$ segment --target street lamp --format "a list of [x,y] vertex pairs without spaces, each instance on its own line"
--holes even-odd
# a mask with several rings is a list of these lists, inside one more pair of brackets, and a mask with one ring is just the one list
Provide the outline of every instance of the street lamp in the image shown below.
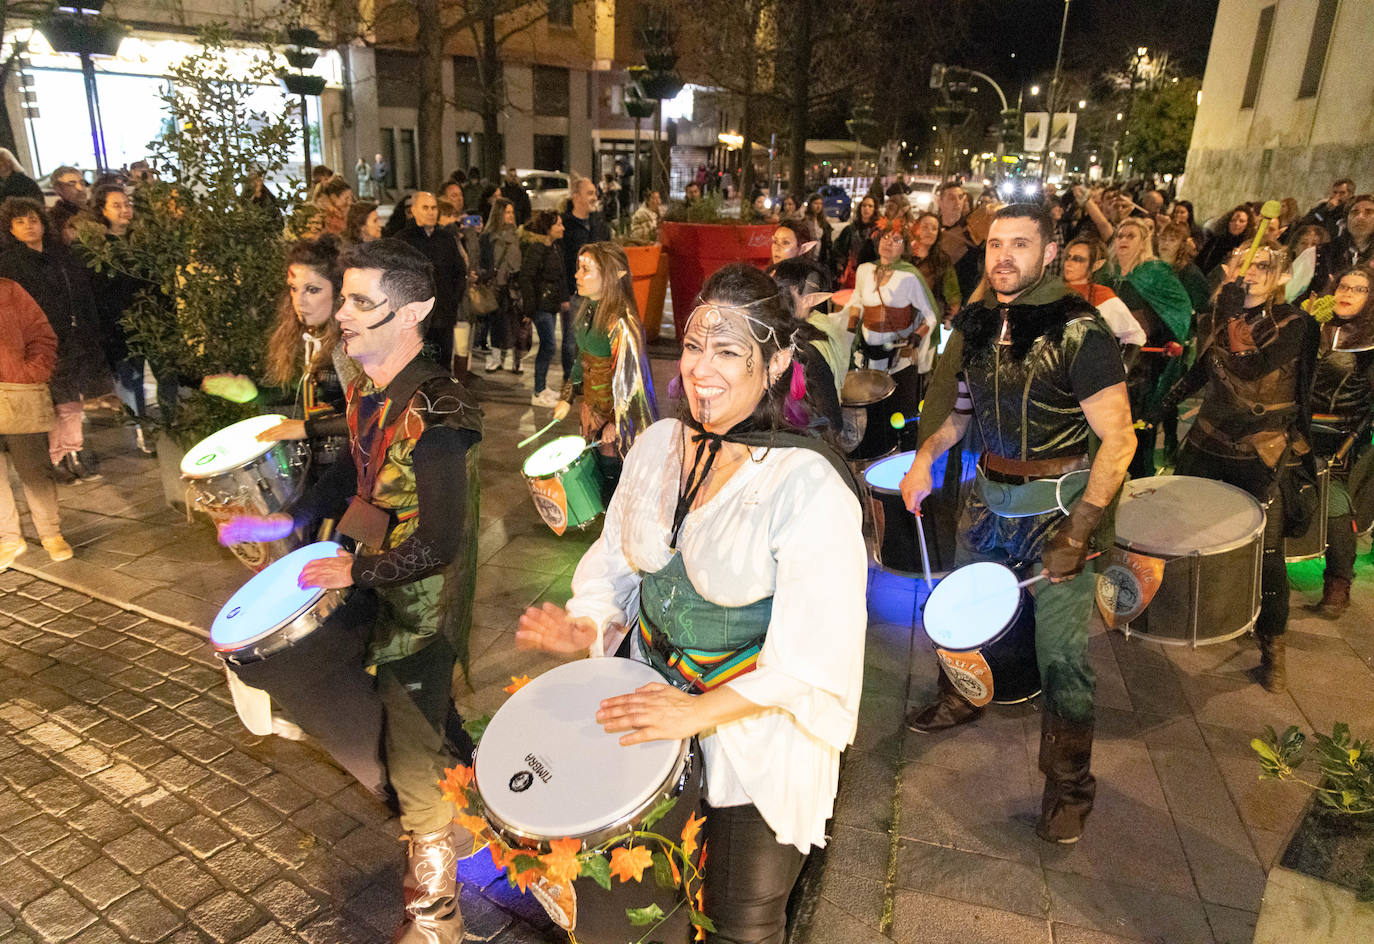
[[87,104],[93,150],[98,174],[104,174],[107,168],[107,158],[102,128],[93,57],[114,57],[127,31],[118,21],[99,20],[98,16],[105,4],[105,0],[68,0],[59,5],[57,10],[36,24],[55,52],[79,54]]
[[300,95],[301,128],[304,159],[304,179],[308,189],[312,172],[308,120],[307,97],[321,95],[327,82],[324,77],[306,74],[304,70],[313,66],[318,58],[319,35],[312,29],[292,26],[287,32],[289,43],[284,55],[289,65],[298,71],[294,73],[282,73],[279,79],[288,93]]
[[1031,96],[1035,96],[1039,95],[1040,91],[1040,86],[1037,84],[1033,84],[1030,88],[1029,92]]
[[1086,100],[1080,99],[1078,103],[1078,108],[1081,110],[1085,109],[1087,104]]

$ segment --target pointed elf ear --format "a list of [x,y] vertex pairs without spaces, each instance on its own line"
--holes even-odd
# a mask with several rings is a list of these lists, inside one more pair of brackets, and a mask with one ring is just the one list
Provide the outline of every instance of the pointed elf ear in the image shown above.
[[1103,266],[1105,265],[1106,260],[1105,258],[1101,258],[1094,263],[1092,267],[1092,272],[1095,273]]
[[802,295],[799,300],[801,309],[804,312],[809,311],[819,305],[830,299],[834,293],[830,292],[813,292]]
[[798,255],[801,256],[812,254],[819,244],[818,241],[813,240],[804,243],[800,246]]

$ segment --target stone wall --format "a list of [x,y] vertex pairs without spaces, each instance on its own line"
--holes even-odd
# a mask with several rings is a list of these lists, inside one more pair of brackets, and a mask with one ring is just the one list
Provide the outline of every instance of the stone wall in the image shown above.
[[1365,142],[1342,145],[1328,144],[1310,147],[1189,150],[1186,171],[1178,196],[1193,201],[1198,221],[1215,217],[1240,202],[1295,197],[1304,213],[1327,196],[1332,180],[1347,176],[1355,180],[1357,192],[1374,191],[1374,147]]

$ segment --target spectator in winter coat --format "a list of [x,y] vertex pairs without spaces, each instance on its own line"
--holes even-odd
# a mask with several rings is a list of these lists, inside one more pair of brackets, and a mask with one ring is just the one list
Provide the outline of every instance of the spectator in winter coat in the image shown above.
[[35,181],[24,173],[23,168],[13,153],[8,148],[0,148],[0,200],[13,196],[27,197],[40,201],[44,199],[42,191]]

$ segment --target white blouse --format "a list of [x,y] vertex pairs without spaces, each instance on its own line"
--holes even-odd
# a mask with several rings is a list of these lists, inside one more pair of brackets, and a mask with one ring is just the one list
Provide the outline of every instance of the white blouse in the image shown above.
[[[828,463],[813,451],[799,448],[758,449],[707,503],[688,513],[678,540],[688,577],[702,598],[732,608],[772,596],[770,624],[754,671],[726,682],[737,694],[766,710],[701,733],[708,801],[716,807],[753,803],[780,841],[804,851],[825,845],[824,825],[834,809],[840,752],[854,740],[862,684],[866,613],[867,560],[858,501]],[[599,627],[593,656],[610,654],[637,618],[640,576],[663,569],[672,557],[668,544],[677,498],[686,428],[676,419],[664,419],[642,433],[629,452],[601,534],[574,571],[569,614],[590,619]]]
[[[924,279],[917,272],[893,271],[887,282],[879,288],[876,281],[877,267],[875,263],[866,263],[858,267],[855,278],[855,287],[849,303],[849,311],[881,305],[896,307],[914,306],[916,310],[912,330],[905,332],[879,332],[860,326],[863,340],[870,345],[888,344],[895,348],[903,345],[910,333],[924,323],[929,329],[917,347],[915,362],[920,373],[927,373],[932,369],[935,352],[934,343],[935,331],[939,320]],[[896,372],[912,364],[913,360],[906,355],[895,360],[871,362],[874,369]]]

